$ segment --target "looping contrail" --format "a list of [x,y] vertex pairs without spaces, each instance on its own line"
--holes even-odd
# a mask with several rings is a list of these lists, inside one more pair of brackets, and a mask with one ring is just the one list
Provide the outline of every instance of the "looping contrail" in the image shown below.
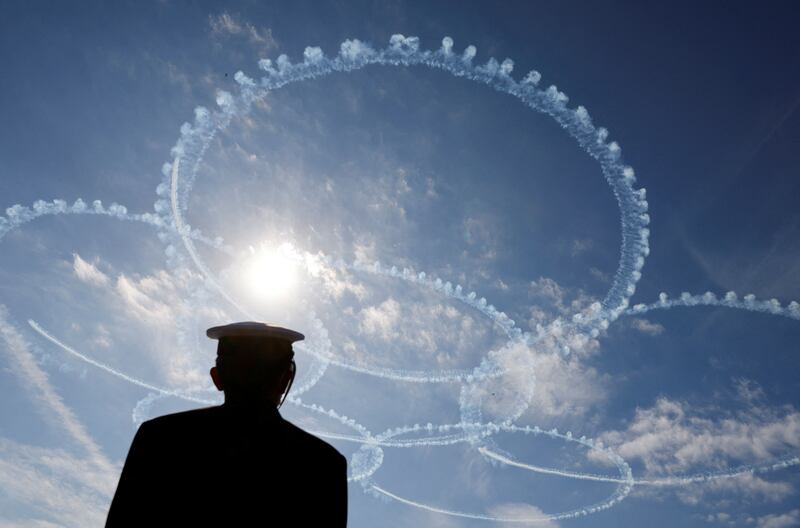
[[[406,504],[416,506],[426,510],[466,518],[490,520],[498,522],[526,522],[531,523],[580,517],[609,508],[625,498],[635,486],[682,486],[694,483],[733,478],[743,475],[779,470],[800,465],[800,457],[787,457],[776,461],[739,467],[734,470],[673,476],[651,479],[635,479],[627,463],[612,450],[586,437],[577,438],[571,432],[561,433],[556,429],[545,430],[535,427],[488,423],[429,424],[400,427],[375,435],[353,419],[317,405],[304,403],[299,397],[293,396],[286,399],[291,404],[333,419],[357,432],[357,436],[311,429],[312,433],[325,438],[362,444],[362,448],[352,459],[349,481],[363,481],[365,488]],[[370,479],[382,463],[384,454],[380,447],[417,447],[450,445],[478,437],[487,437],[502,431],[543,435],[580,444],[590,449],[599,450],[618,466],[620,477],[613,477],[546,467],[520,462],[485,447],[477,448],[480,453],[497,462],[543,474],[591,481],[618,484],[618,490],[605,501],[589,506],[560,513],[528,518],[506,518],[439,508],[403,497],[387,490]],[[29,325],[38,333],[62,349],[84,361],[126,381],[157,392],[161,396],[172,396],[198,403],[218,405],[219,401],[190,396],[194,392],[203,392],[209,389],[183,390],[172,390],[159,387],[130,376],[78,352],[49,333],[34,321],[29,320]],[[419,432],[436,433],[441,435],[405,440],[391,440],[395,437]],[[454,430],[462,430],[462,435],[446,435]]]
[[[13,205],[0,218],[0,240],[13,229],[42,216],[65,214],[94,214],[153,225],[164,244],[168,265],[180,271],[191,265],[206,279],[196,296],[210,292],[251,320],[259,317],[224,287],[219,274],[204,261],[194,244],[199,243],[220,251],[235,263],[244,258],[219,237],[211,238],[192,228],[185,218],[189,209],[189,198],[200,167],[213,139],[272,91],[293,83],[339,72],[350,72],[370,66],[428,67],[485,85],[514,97],[533,110],[550,116],[597,162],[616,199],[620,214],[622,239],[618,267],[605,298],[579,313],[558,317],[526,333],[513,320],[476,293],[421,271],[375,262],[350,262],[321,254],[313,255],[317,263],[332,270],[374,274],[428,289],[480,313],[508,340],[502,346],[487,352],[478,365],[466,370],[418,370],[392,369],[354,362],[335,352],[323,322],[312,312],[310,338],[296,347],[311,359],[310,374],[295,387],[286,402],[300,409],[332,420],[353,433],[311,430],[323,438],[358,444],[358,450],[351,456],[349,480],[360,482],[366,491],[424,510],[465,518],[514,523],[532,523],[585,516],[609,508],[626,498],[636,485],[677,486],[798,466],[798,456],[719,472],[636,480],[627,461],[599,442],[567,432],[515,425],[535,395],[534,353],[541,349],[566,354],[603,334],[618,318],[679,306],[722,306],[800,319],[800,305],[795,301],[784,307],[777,300],[759,301],[749,295],[740,300],[735,293],[694,295],[686,293],[673,300],[662,294],[657,303],[629,305],[649,252],[649,214],[645,188],[635,188],[634,170],[622,161],[620,144],[609,140],[609,130],[594,125],[585,106],[568,107],[569,97],[555,86],[543,87],[540,73],[534,70],[517,80],[513,76],[514,61],[490,59],[484,64],[474,65],[477,49],[472,45],[456,53],[453,40],[446,36],[436,50],[422,50],[419,38],[393,34],[386,48],[378,49],[357,39],[343,41],[336,56],[327,57],[319,47],[305,47],[302,61],[294,63],[285,55],[259,61],[262,77],[256,80],[239,71],[234,76],[239,93],[219,92],[216,109],[196,107],[193,122],[183,124],[169,161],[164,164],[153,213],[129,213],[126,207],[115,203],[107,207],[97,200],[90,206],[80,199],[70,205],[64,200],[36,201],[32,207]],[[376,483],[373,477],[384,462],[384,448],[440,447],[466,443],[489,461],[542,474],[617,485],[612,494],[602,502],[564,512],[523,518],[507,517],[437,507],[399,495]],[[403,425],[375,434],[354,419],[301,399],[332,367],[399,382],[460,384],[460,423]],[[524,463],[494,448],[492,440],[499,432],[548,437],[603,453],[616,465],[620,476],[597,475]],[[30,328],[63,351],[114,376],[150,391],[134,408],[132,418],[137,425],[146,419],[151,405],[160,398],[175,397],[194,403],[217,405],[220,399],[202,397],[210,388],[168,389],[140,380],[80,352],[53,336],[32,319],[28,321]],[[515,379],[501,416],[485,418],[487,384]],[[196,333],[190,322],[180,320],[179,340]],[[310,262],[311,254],[300,255],[301,262]],[[186,302],[192,307],[200,303],[194,297]]]

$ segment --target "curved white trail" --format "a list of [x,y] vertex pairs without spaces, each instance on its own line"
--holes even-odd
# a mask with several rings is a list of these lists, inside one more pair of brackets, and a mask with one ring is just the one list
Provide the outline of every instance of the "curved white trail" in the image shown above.
[[63,350],[80,359],[117,377],[146,389],[168,395],[182,398],[196,403],[209,404],[215,404],[219,402],[189,396],[186,391],[165,389],[161,387],[153,385],[128,375],[105,364],[95,360],[75,350],[52,335],[43,328],[34,320],[28,320],[28,323],[34,331]]
[[677,307],[717,306],[782,316],[800,321],[800,303],[793,301],[784,306],[777,299],[759,300],[752,294],[747,294],[740,298],[735,292],[729,291],[721,297],[711,292],[707,292],[701,295],[694,295],[687,292],[682,293],[679,298],[669,298],[667,294],[662,292],[659,296],[659,301],[648,304],[637,304],[625,311],[624,315],[634,315],[643,314],[653,310],[666,309]]
[[646,478],[626,479],[589,473],[575,472],[556,469],[520,462],[485,448],[479,448],[480,452],[490,458],[507,465],[540,473],[582,480],[622,484],[629,483],[636,486],[684,486],[689,484],[734,478],[745,475],[757,473],[763,473],[792,467],[800,465],[800,456],[791,456],[765,463],[742,466],[732,470],[726,471],[679,475],[656,478]]
[[[292,63],[286,55],[280,55],[275,63],[267,58],[259,62],[259,67],[267,74],[257,81],[239,71],[233,76],[240,89],[238,96],[222,91],[217,98],[218,110],[196,107],[194,123],[185,123],[181,128],[181,136],[172,150],[173,158],[163,169],[164,179],[157,189],[160,198],[156,203],[156,212],[167,213],[180,234],[185,223],[182,216],[202,159],[212,139],[234,119],[248,113],[254,101],[263,99],[269,92],[291,83],[320,77],[335,72],[351,72],[371,65],[394,66],[425,66],[442,70],[455,76],[486,84],[497,90],[515,96],[532,109],[550,115],[572,136],[586,152],[600,163],[604,176],[614,192],[620,208],[622,224],[622,245],[619,266],[611,287],[602,304],[603,309],[593,321],[583,321],[582,325],[614,321],[627,306],[627,301],[634,292],[646,257],[649,253],[648,207],[644,189],[633,189],[635,178],[633,169],[621,162],[621,149],[616,142],[608,142],[608,130],[594,125],[585,107],[581,106],[572,109],[567,106],[569,98],[555,87],[539,88],[541,76],[537,71],[531,71],[519,82],[512,77],[513,61],[506,59],[500,63],[492,57],[485,65],[472,65],[477,49],[470,45],[460,54],[454,53],[452,38],[445,37],[439,50],[421,50],[419,38],[393,35],[387,48],[377,50],[357,39],[343,41],[337,56],[329,58],[317,47],[306,47],[302,62]],[[197,260],[190,240],[181,234],[184,246],[201,269],[206,267]]]
[[545,515],[534,517],[503,517],[477,513],[473,513],[433,506],[397,495],[377,485],[373,484],[370,489],[404,504],[434,513],[438,513],[456,517],[494,522],[531,524],[579,518],[611,508],[623,498],[619,498],[613,501],[557,514]]
[[[165,223],[161,216],[151,213],[129,213],[127,207],[114,202],[107,207],[99,200],[94,200],[90,208],[82,199],[78,198],[72,205],[68,204],[65,200],[56,199],[51,202],[40,200],[36,201],[31,207],[17,204],[7,208],[5,216],[0,216],[0,241],[10,232],[26,223],[45,216],[68,215],[90,215],[105,216],[123,220],[144,223],[160,229],[164,229],[174,231],[171,225]],[[231,256],[235,255],[230,247],[226,246],[221,238],[212,239],[195,230],[188,229],[182,234],[190,239],[199,241],[211,247],[224,252]]]
[[[550,115],[577,140],[580,146],[600,163],[603,172],[617,199],[622,219],[622,245],[619,266],[612,285],[604,300],[590,316],[575,320],[576,329],[595,337],[625,309],[639,279],[645,258],[649,252],[647,203],[644,189],[634,189],[635,176],[632,168],[622,163],[617,142],[607,142],[608,130],[595,127],[585,107],[567,108],[568,97],[553,86],[543,89],[537,88],[542,75],[533,70],[520,82],[512,78],[513,63],[509,58],[500,63],[491,58],[484,66],[473,66],[476,49],[469,45],[461,55],[453,53],[453,40],[445,36],[440,49],[433,51],[420,50],[418,38],[393,35],[386,49],[377,50],[358,40],[344,41],[336,58],[327,58],[320,48],[306,47],[302,63],[293,64],[286,55],[281,55],[274,64],[269,60],[262,60],[258,65],[267,74],[257,82],[238,71],[234,77],[240,88],[238,96],[222,91],[217,99],[219,109],[214,111],[201,107],[196,108],[194,124],[185,123],[181,129],[181,136],[172,151],[173,159],[163,167],[164,179],[157,190],[160,197],[155,206],[157,211],[169,211],[179,234],[186,225],[182,215],[188,208],[188,197],[212,138],[235,118],[247,114],[254,101],[264,98],[270,91],[294,82],[318,77],[335,72],[349,72],[371,65],[398,66],[424,66],[441,69],[456,76],[483,83],[516,97],[532,109]],[[475,384],[499,371],[497,360],[506,354],[500,351],[476,368],[470,380],[461,373],[446,373],[434,376],[434,382],[463,378],[468,382],[461,391],[462,420],[480,420],[483,391]],[[507,420],[511,422],[523,414],[533,394],[533,372],[529,383],[511,407]],[[189,237],[181,236],[184,247],[197,267],[225,297],[229,299],[198,255]],[[406,381],[423,381],[426,377],[417,372],[397,372],[384,369],[370,369],[373,375]],[[506,325],[503,315],[481,299],[486,314],[497,319],[498,324]],[[363,367],[332,359],[340,366],[366,373]],[[515,328],[505,326],[509,332],[520,332]]]
[[[487,352],[477,367],[461,370],[405,370],[359,364],[336,355],[323,322],[310,309],[311,338],[297,345],[298,352],[311,356],[310,375],[296,387],[286,402],[330,419],[356,433],[312,431],[320,437],[361,445],[351,458],[349,480],[361,482],[365,490],[425,510],[470,519],[527,524],[585,516],[612,507],[629,495],[634,485],[676,486],[800,466],[800,456],[717,472],[634,480],[629,464],[611,450],[588,438],[514,424],[527,408],[534,394],[535,374],[532,350],[547,346],[564,355],[598,337],[622,315],[634,315],[681,306],[722,306],[800,319],[800,306],[796,301],[784,306],[776,300],[763,301],[729,292],[724,296],[683,294],[676,300],[661,294],[658,303],[629,305],[649,251],[649,215],[645,188],[635,188],[634,170],[622,161],[620,145],[608,139],[608,130],[595,126],[584,106],[568,107],[569,98],[554,86],[544,87],[535,69],[517,81],[512,75],[514,64],[509,58],[499,62],[491,57],[484,65],[473,64],[477,51],[472,45],[457,53],[452,39],[446,36],[436,50],[422,50],[418,37],[392,36],[386,48],[378,49],[356,39],[343,41],[336,55],[328,58],[319,47],[306,47],[301,62],[292,63],[286,55],[258,62],[264,76],[257,80],[236,72],[237,93],[219,92],[216,110],[196,107],[193,123],[184,123],[156,191],[155,213],[130,213],[116,202],[107,207],[97,200],[90,206],[80,199],[69,205],[64,200],[36,201],[32,207],[13,205],[0,218],[0,238],[26,222],[49,215],[92,214],[145,223],[157,228],[169,265],[182,271],[193,265],[205,280],[185,302],[190,311],[214,294],[251,320],[259,317],[223,287],[219,274],[206,264],[194,243],[199,242],[222,252],[235,263],[244,257],[217,238],[209,238],[186,223],[189,198],[204,157],[214,137],[272,91],[292,83],[340,72],[351,72],[369,66],[429,67],[485,85],[514,97],[533,110],[550,116],[598,163],[619,207],[622,239],[618,268],[603,300],[568,318],[559,317],[526,333],[513,320],[476,293],[413,269],[359,261],[349,263],[324,255],[300,254],[303,264],[313,258],[335,270],[370,273],[428,289],[480,312],[508,339],[503,346]],[[501,517],[441,508],[403,497],[375,483],[373,477],[384,461],[383,448],[408,448],[452,445],[465,442],[493,462],[548,475],[617,485],[615,491],[603,502],[565,512],[526,518]],[[299,395],[311,389],[332,366],[384,379],[414,383],[460,383],[459,424],[417,424],[390,428],[376,435],[355,420],[314,403],[303,402]],[[617,467],[620,476],[597,475],[523,463],[493,448],[493,437],[500,432],[544,436],[604,452]],[[220,404],[220,400],[200,397],[212,389],[171,390],[139,380],[73,349],[30,319],[28,323],[36,333],[66,352],[121,379],[151,391],[133,410],[134,424],[145,420],[151,405],[158,399],[171,396],[206,405]],[[516,376],[515,392],[499,417],[484,420],[487,384],[507,382],[506,376]],[[176,322],[180,345],[191,351],[196,344],[180,341],[197,334],[196,323],[185,318]]]
[[[64,351],[91,365],[101,369],[123,380],[146,389],[153,391],[160,396],[173,396],[188,401],[208,405],[218,405],[223,402],[219,399],[208,399],[190,395],[196,392],[216,392],[216,390],[205,388],[181,390],[168,389],[158,386],[128,375],[112,367],[91,358],[77,351],[48,332],[33,320],[28,320],[29,324],[34,331]],[[303,403],[301,399],[295,396],[288,396],[286,401],[299,407],[321,414],[357,431],[361,436],[361,443],[378,447],[376,442],[372,441],[372,434],[365,428],[347,416],[340,415],[331,409],[327,410],[318,405]],[[354,441],[357,437],[322,431],[313,432],[320,436],[333,439],[343,439]],[[140,423],[146,419],[134,412],[134,422]],[[156,399],[152,396],[145,398],[148,404]],[[364,478],[368,475],[362,471],[360,478]],[[380,465],[376,465],[372,472],[376,471]]]
[[524,469],[539,473],[583,480],[612,483],[638,483],[638,481],[631,481],[624,479],[578,472],[572,472],[564,470],[550,468],[519,462],[495,452],[485,447],[481,447],[477,450],[482,454],[494,460],[507,465]]

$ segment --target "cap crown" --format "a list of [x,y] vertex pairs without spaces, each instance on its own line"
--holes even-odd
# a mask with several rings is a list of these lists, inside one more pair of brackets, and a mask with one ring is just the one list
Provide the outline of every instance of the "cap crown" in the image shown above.
[[271,338],[286,341],[290,344],[296,341],[303,340],[305,336],[298,332],[285,328],[277,326],[273,326],[260,322],[239,322],[226,325],[209,328],[206,333],[209,338],[216,339],[220,339],[226,337],[252,337]]

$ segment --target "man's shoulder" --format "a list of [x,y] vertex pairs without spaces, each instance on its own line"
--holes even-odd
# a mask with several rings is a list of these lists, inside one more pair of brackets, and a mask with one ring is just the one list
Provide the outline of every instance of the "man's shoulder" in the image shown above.
[[146,425],[149,430],[165,429],[175,427],[185,427],[194,424],[205,424],[213,420],[221,418],[220,406],[207,407],[177,412],[156,417],[143,422],[142,426]]
[[[218,405],[173,413],[159,416],[143,422],[141,428],[160,436],[162,433],[174,438],[195,432],[207,431],[209,426],[218,422],[221,424],[225,418],[224,409]],[[281,417],[280,422],[289,438],[291,445],[301,448],[307,452],[315,453],[318,459],[328,461],[332,464],[341,463],[346,464],[346,457],[339,452],[336,448],[324,440],[313,434],[308,432],[289,421]]]
[[340,460],[346,462],[346,457],[339,452],[336,448],[324,440],[313,434],[308,432],[292,423],[284,419],[283,421],[285,429],[294,441],[301,443],[306,447],[314,450],[320,457],[334,461]]

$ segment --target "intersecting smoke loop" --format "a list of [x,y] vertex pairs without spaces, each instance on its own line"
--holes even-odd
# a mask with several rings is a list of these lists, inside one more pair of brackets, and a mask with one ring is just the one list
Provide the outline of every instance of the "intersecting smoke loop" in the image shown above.
[[[378,49],[356,39],[343,42],[337,55],[329,58],[318,47],[306,47],[302,62],[292,63],[286,55],[258,62],[264,76],[257,80],[237,71],[238,93],[218,92],[217,109],[195,108],[193,123],[184,123],[156,191],[155,213],[131,214],[119,203],[106,207],[97,200],[90,206],[79,199],[70,206],[63,200],[11,206],[0,220],[0,240],[10,231],[41,216],[63,214],[92,214],[145,223],[155,228],[164,244],[168,263],[176,271],[193,265],[206,280],[198,289],[207,289],[248,319],[259,319],[242,301],[234,297],[196,249],[198,243],[219,251],[236,263],[248,259],[248,253],[227,246],[221,237],[209,238],[187,224],[189,197],[207,150],[218,133],[249,112],[253,104],[285,85],[338,72],[351,72],[371,65],[433,68],[482,84],[515,97],[532,110],[551,116],[598,164],[616,199],[620,213],[622,237],[618,267],[606,296],[587,310],[555,319],[526,333],[512,319],[475,293],[420,271],[372,262],[346,262],[328,255],[294,252],[297,268],[308,270],[310,265],[398,280],[429,290],[478,311],[508,340],[502,347],[490,350],[473,369],[440,371],[395,369],[359,363],[335,353],[323,321],[309,308],[309,339],[296,347],[309,362],[306,375],[299,380],[286,402],[334,420],[354,432],[350,434],[314,431],[319,436],[360,445],[350,461],[350,480],[360,482],[366,491],[432,512],[475,519],[530,523],[583,516],[615,506],[637,485],[672,486],[780,469],[800,464],[797,456],[715,473],[704,473],[645,480],[635,478],[628,464],[608,447],[583,436],[515,424],[532,399],[535,381],[530,349],[545,341],[553,342],[561,354],[569,354],[572,348],[602,335],[620,317],[680,306],[709,305],[748,310],[800,319],[800,306],[795,301],[784,307],[776,300],[760,301],[749,295],[741,299],[731,291],[721,297],[709,292],[702,295],[683,294],[675,300],[663,293],[655,303],[629,306],[649,251],[649,215],[645,188],[635,188],[634,170],[623,163],[620,145],[609,140],[606,128],[595,126],[584,106],[568,107],[569,98],[554,86],[543,87],[538,71],[531,71],[518,80],[512,77],[514,64],[509,58],[499,62],[493,58],[480,65],[472,64],[477,54],[474,45],[456,53],[453,40],[446,36],[437,50],[421,50],[419,38],[393,34],[386,48]],[[464,442],[490,461],[542,474],[614,484],[617,488],[602,502],[568,511],[527,518],[508,518],[436,507],[398,495],[378,484],[374,477],[384,459],[384,447],[446,446]],[[376,434],[350,418],[300,398],[332,368],[343,368],[364,374],[409,383],[456,383],[460,385],[460,423],[398,426]],[[498,433],[544,436],[600,453],[616,467],[620,475],[596,475],[528,464],[498,450],[491,438]],[[172,390],[129,376],[70,347],[31,319],[30,328],[62,350],[113,375],[151,391],[133,410],[134,423],[145,420],[151,405],[161,397],[178,397],[194,403],[217,404],[218,399],[201,396],[210,389]],[[483,415],[487,382],[512,374],[524,380],[502,416],[489,419]],[[182,321],[181,340],[196,332],[189,321]]]

